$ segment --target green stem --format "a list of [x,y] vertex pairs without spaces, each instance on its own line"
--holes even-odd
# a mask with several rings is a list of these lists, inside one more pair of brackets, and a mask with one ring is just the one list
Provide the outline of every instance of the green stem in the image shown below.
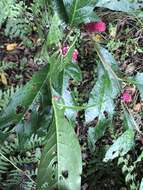
[[56,104],[60,107],[62,108],[60,109],[69,109],[78,110],[82,110],[95,107],[96,106],[98,105],[94,104],[85,106],[70,106],[63,104]]

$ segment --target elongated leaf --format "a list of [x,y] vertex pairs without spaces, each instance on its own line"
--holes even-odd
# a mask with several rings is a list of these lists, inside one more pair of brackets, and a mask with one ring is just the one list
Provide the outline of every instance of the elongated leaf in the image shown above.
[[55,14],[52,19],[50,28],[47,39],[47,45],[51,45],[55,43],[55,44],[58,43],[59,43],[60,39],[61,41],[62,35],[62,34],[59,28],[60,22],[60,20],[57,14]]
[[99,120],[103,118],[105,118],[104,112],[105,114],[105,112],[109,114],[109,116],[112,116],[114,111],[114,105],[112,91],[112,87],[111,82],[107,74],[107,73],[103,75],[99,78],[96,84],[92,90],[88,104],[90,107],[90,105],[94,105],[96,106],[87,109],[85,113],[85,117],[87,122],[89,122],[98,117]]
[[65,69],[66,76],[67,74],[68,76],[76,81],[81,81],[82,80],[82,76],[81,71],[77,63],[71,63],[73,64],[68,64],[66,68]]
[[81,23],[84,23],[98,20],[98,18],[96,14],[93,10],[97,1],[97,0],[63,0],[52,0],[51,3],[55,11],[59,14],[61,19],[65,21],[67,23],[71,25],[77,25]]
[[97,17],[94,11],[93,10],[95,6],[96,2],[95,0],[94,1],[92,0],[63,0],[66,8],[66,10],[68,14],[69,19],[69,23],[72,25],[88,22],[89,22],[97,20]]
[[[69,64],[66,68],[64,74],[62,88],[62,97],[64,101],[64,103],[65,105],[70,107],[75,106],[76,102],[74,101],[74,97],[72,95],[72,90],[71,92],[69,84],[71,78],[72,79],[76,81],[76,82],[81,81],[82,77],[81,78],[81,73],[80,69],[77,64]],[[77,111],[72,109],[65,109],[65,114],[68,119],[75,120],[77,115]]]
[[57,100],[53,100],[54,116],[52,125],[47,138],[47,142],[43,152],[38,171],[38,181],[37,188],[38,190],[45,189],[51,190],[55,189],[70,190],[80,190],[80,177],[82,165],[80,149],[80,147],[73,128],[68,121],[68,120],[65,119],[64,114],[64,110],[58,108],[57,104]]
[[[75,63],[72,62],[72,54],[74,50],[74,46],[76,41],[76,37],[75,39],[68,50],[66,57],[63,57],[61,54],[61,57],[57,55],[56,54],[49,58],[50,66],[50,71],[52,84],[54,88],[59,94],[61,98],[62,98],[64,102],[62,103],[65,104],[67,106],[73,106],[75,105],[74,98],[72,95],[72,93],[69,86],[70,84],[70,79],[74,79],[77,82],[81,80],[81,72],[79,66]],[[70,109],[66,109],[65,112],[65,114],[69,120],[70,119],[75,120],[77,112],[74,110]]]
[[135,82],[137,86],[137,87],[139,90],[142,101],[143,101],[143,73],[137,73],[137,74],[135,78]]
[[140,189],[138,190],[143,190],[143,177],[140,185]]
[[106,153],[104,160],[106,162],[110,160],[112,160],[120,155],[122,156],[126,154],[134,145],[134,131],[133,129],[129,129],[121,135],[108,150]]
[[[111,122],[110,122],[114,113],[114,100],[119,92],[119,89],[120,85],[117,79],[115,72],[119,71],[118,70],[118,66],[115,60],[111,54],[104,48],[103,49],[100,45],[96,44],[95,47],[101,61],[101,62],[98,63],[98,77],[97,81],[90,94],[89,103],[88,101],[88,106],[93,106],[85,110],[85,116],[86,122],[90,122],[96,118],[97,119],[97,123],[95,127],[93,128],[89,128],[88,133],[88,140],[89,146],[91,151],[94,151],[96,141],[102,137],[103,136],[106,129],[109,125],[109,123],[111,128]],[[96,105],[94,106],[91,105]]]
[[8,105],[1,113],[0,120],[0,126],[3,127],[7,125],[13,124],[17,124],[23,117],[25,113],[30,107],[32,103],[33,103],[35,99],[39,94],[41,89],[44,85],[46,83],[49,67],[50,66],[46,65],[38,72],[32,77],[31,81],[27,83],[27,85],[22,88],[18,91],[13,96]]
[[31,111],[27,111],[24,116],[24,120],[23,118],[16,126],[16,130],[19,142],[20,149],[21,147],[22,149],[30,138],[32,134],[35,134],[39,132],[39,131],[41,127],[43,132],[45,127],[47,132],[49,126],[47,122],[47,117],[50,124],[50,118],[51,114],[50,112],[51,100],[51,96],[48,83],[46,84],[48,85],[44,85],[39,94],[35,99],[28,109]]
[[126,154],[134,145],[134,137],[135,133],[134,131],[136,127],[136,123],[133,117],[129,114],[125,108],[124,109],[124,118],[125,122],[124,123],[126,131],[120,136],[108,150],[106,153],[104,161],[108,161],[113,159],[119,156],[120,155],[122,156]]
[[[101,63],[98,63],[98,79],[96,84],[93,88],[91,92],[88,104],[88,106],[92,105],[96,105],[95,106],[87,109],[85,113],[86,122],[89,122],[98,117],[99,120],[106,117],[104,115],[105,112],[109,114],[109,116],[112,116],[114,112],[114,99],[117,95],[119,92],[119,85],[118,81],[116,77],[115,71],[118,71],[118,67],[116,62],[113,57],[106,49],[101,47],[97,44],[96,49],[101,61]],[[102,66],[101,64],[102,62]]]
[[136,1],[132,1],[132,2],[128,0],[101,0],[95,5],[98,7],[102,7],[117,11],[130,12],[134,10],[135,10],[139,9],[140,5],[141,7],[142,5],[143,4]]
[[109,125],[110,124],[109,120],[103,119],[97,123],[95,127],[90,127],[88,131],[88,145],[91,152],[94,152],[95,150],[95,143],[104,135],[105,131],[105,130]]
[[61,20],[64,22],[68,23],[68,17],[65,6],[63,0],[48,0],[48,4],[50,5],[53,10],[54,14],[56,11],[56,14],[58,14]]

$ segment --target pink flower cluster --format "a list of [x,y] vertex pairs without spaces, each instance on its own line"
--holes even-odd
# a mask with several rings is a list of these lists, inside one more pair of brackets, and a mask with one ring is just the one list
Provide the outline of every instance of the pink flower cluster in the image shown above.
[[[72,61],[75,62],[77,61],[78,57],[78,50],[76,49],[75,48],[72,54]],[[61,50],[62,55],[65,56],[66,56],[67,53],[69,49],[69,46],[64,46]]]
[[85,30],[91,33],[96,32],[105,32],[106,28],[106,24],[102,21],[98,21],[100,22],[91,22],[84,25]]
[[[84,26],[85,30],[92,33],[93,32],[104,32],[106,29],[106,24],[102,21],[98,21],[100,22],[92,22],[84,24]],[[75,62],[77,61],[78,57],[78,53],[77,49],[75,49],[72,54],[72,61]],[[61,53],[63,56],[67,56],[66,55],[69,49],[69,46],[65,46],[61,48]]]
[[124,103],[131,103],[132,101],[132,95],[128,92],[130,91],[125,90],[122,95],[121,98]]

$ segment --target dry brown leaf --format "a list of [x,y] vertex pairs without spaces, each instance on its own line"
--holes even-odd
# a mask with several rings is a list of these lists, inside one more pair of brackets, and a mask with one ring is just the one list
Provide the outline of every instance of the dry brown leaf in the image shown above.
[[5,73],[0,73],[0,81],[2,84],[7,85],[8,84],[7,79]]
[[116,36],[117,31],[117,27],[112,27],[110,30],[110,36],[113,38],[117,37]]
[[103,37],[99,34],[96,34],[93,38],[96,42],[100,42],[103,41]]
[[140,112],[142,107],[142,104],[140,103],[138,103],[134,106],[133,110],[136,112]]
[[11,51],[15,49],[16,49],[17,45],[17,43],[10,43],[12,44],[7,44],[6,49],[7,51]]
[[131,64],[127,65],[127,67],[125,71],[125,73],[130,75],[134,72],[135,68],[135,67],[134,63],[129,63]]

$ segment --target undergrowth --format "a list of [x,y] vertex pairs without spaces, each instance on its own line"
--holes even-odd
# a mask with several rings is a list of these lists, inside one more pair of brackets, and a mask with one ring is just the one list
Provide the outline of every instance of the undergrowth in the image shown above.
[[143,38],[142,1],[110,1],[105,3],[101,1],[67,1],[35,0],[31,1],[13,0],[0,0],[0,30],[2,37],[0,64],[0,144],[0,189],[5,190],[17,189],[34,190],[54,189],[67,190],[107,190],[142,190],[143,179],[142,163],[143,159],[142,146],[143,142],[142,138],[143,134],[142,124],[143,78],[142,68]]

